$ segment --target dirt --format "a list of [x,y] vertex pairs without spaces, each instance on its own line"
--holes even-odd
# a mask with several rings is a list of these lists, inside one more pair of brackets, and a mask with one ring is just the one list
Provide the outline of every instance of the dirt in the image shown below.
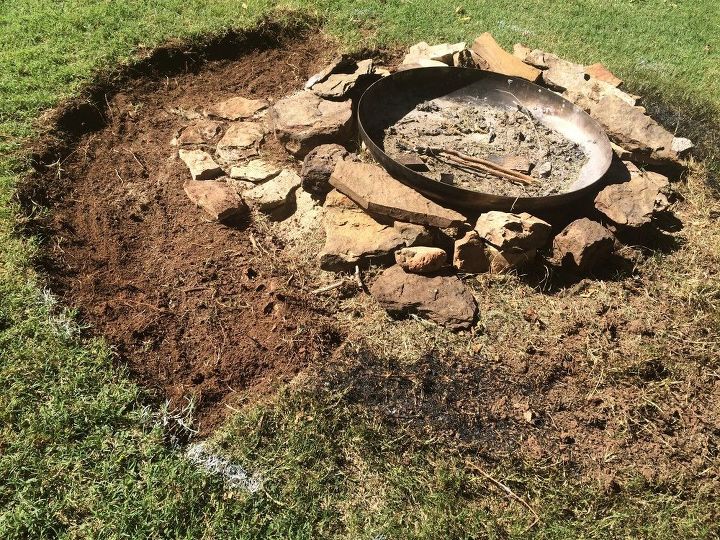
[[[540,267],[520,276],[479,276],[473,284],[480,306],[480,324],[470,333],[455,335],[411,321],[392,322],[357,288],[332,290],[324,297],[310,293],[320,272],[293,261],[284,239],[257,219],[231,228],[208,221],[187,199],[181,186],[188,173],[169,143],[178,129],[190,121],[177,111],[195,111],[232,96],[275,99],[298,88],[332,58],[335,47],[311,31],[312,37],[273,39],[262,33],[190,56],[173,49],[161,51],[143,67],[92,91],[91,103],[75,102],[57,111],[55,130],[39,144],[35,159],[39,172],[20,193],[29,214],[37,203],[49,207],[50,213],[32,217],[33,231],[46,238],[44,268],[53,291],[78,310],[94,335],[105,336],[135,379],[180,411],[194,398],[201,434],[208,434],[243,398],[259,399],[309,365],[318,368],[309,389],[315,395],[329,390],[389,423],[410,427],[422,436],[440,433],[492,461],[508,457],[532,463],[563,464],[567,470],[612,477],[629,470],[659,481],[677,474],[710,478],[710,463],[717,458],[719,441],[717,365],[708,361],[712,326],[697,318],[694,306],[681,303],[653,280],[651,261],[647,279],[638,274],[644,259],[630,261],[629,270],[608,269],[607,279],[548,285],[547,268]],[[690,235],[692,249],[665,263],[681,245],[670,233],[645,248],[652,258],[681,270],[717,267],[710,257],[689,264],[684,258],[704,253],[697,244],[706,234]],[[298,168],[270,136],[260,150],[261,158]],[[518,130],[529,130],[524,116],[515,120]],[[702,221],[686,207],[684,221]]]
[[[127,365],[132,376],[176,410],[185,409],[192,397],[201,433],[207,433],[222,420],[231,403],[243,393],[261,394],[290,379],[310,361],[329,355],[342,338],[329,313],[293,281],[283,262],[282,243],[248,222],[232,229],[210,221],[187,198],[182,189],[187,170],[169,143],[178,129],[189,122],[176,111],[194,111],[237,94],[252,98],[278,98],[296,88],[328,59],[332,46],[318,36],[307,40],[287,40],[280,49],[256,44],[238,58],[211,61],[193,69],[172,73],[147,71],[126,81],[114,95],[108,95],[103,126],[79,137],[73,151],[56,167],[50,167],[34,184],[43,184],[53,210],[45,234],[50,236],[45,262],[52,288],[71,306],[75,306],[96,335],[105,336],[117,353],[119,363]],[[261,152],[263,158],[297,167],[270,137]]]
[[[577,178],[586,160],[582,149],[559,133],[546,127],[528,112],[520,110],[504,110],[496,107],[473,104],[465,106],[455,104],[448,106],[440,99],[421,103],[385,131],[384,146],[387,153],[396,158],[405,155],[421,155],[429,169],[427,175],[434,179],[478,192],[508,196],[543,196],[565,192]],[[457,164],[452,158],[438,153],[435,149],[450,149],[465,155],[482,158],[527,175],[531,178],[529,185],[469,169]]]

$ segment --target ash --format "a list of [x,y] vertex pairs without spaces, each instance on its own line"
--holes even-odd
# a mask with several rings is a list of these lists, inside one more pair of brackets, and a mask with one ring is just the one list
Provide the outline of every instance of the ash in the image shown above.
[[[426,176],[470,190],[505,196],[543,196],[565,192],[577,178],[587,159],[582,149],[559,133],[546,127],[521,106],[512,111],[486,105],[440,104],[434,100],[421,103],[392,126],[385,130],[384,146],[387,153],[396,160],[410,155],[422,158],[429,169]],[[485,173],[466,169],[437,155],[422,151],[428,148],[437,148],[453,150],[470,156],[482,158],[538,179],[533,185],[525,186]]]

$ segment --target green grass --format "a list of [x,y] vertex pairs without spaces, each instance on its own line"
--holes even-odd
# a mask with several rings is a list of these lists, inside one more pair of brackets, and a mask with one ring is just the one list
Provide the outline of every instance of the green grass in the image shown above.
[[[144,407],[140,391],[112,363],[111,351],[103,342],[79,340],[73,315],[54,305],[31,268],[35,242],[16,234],[17,207],[12,199],[13,189],[28,164],[23,149],[36,131],[34,121],[43,110],[76,93],[83,84],[120,62],[130,62],[136,49],[177,37],[190,38],[231,27],[247,27],[276,2],[214,0],[56,1],[0,0],[0,373],[0,538],[462,538],[522,536],[529,514],[459,462],[461,453],[445,442],[420,439],[405,430],[395,432],[340,400],[293,394],[277,403],[244,411],[217,436],[217,444],[243,465],[262,474],[265,488],[256,495],[228,492],[215,478],[203,475],[166,444],[158,415]],[[469,39],[488,29],[507,47],[517,40],[582,61],[603,61],[637,91],[661,98],[672,118],[717,120],[720,103],[720,12],[714,1],[580,1],[570,5],[543,0],[520,3],[500,0],[467,3],[463,16],[454,12],[459,2],[317,0],[285,2],[281,7],[311,9],[327,19],[327,28],[350,47],[403,44],[420,41]],[[542,538],[675,537],[711,537],[718,511],[707,496],[676,490],[655,490],[639,481],[615,496],[549,469],[541,474],[516,462],[500,463],[492,473],[507,482],[541,514],[543,522],[530,533]]]

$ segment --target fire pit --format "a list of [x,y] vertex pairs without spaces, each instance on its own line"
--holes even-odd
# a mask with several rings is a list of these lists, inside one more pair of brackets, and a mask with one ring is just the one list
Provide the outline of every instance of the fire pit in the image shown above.
[[[531,211],[556,209],[600,188],[599,183],[612,162],[612,149],[607,136],[599,123],[579,108],[557,94],[520,78],[512,78],[488,71],[451,67],[428,67],[397,72],[376,82],[363,95],[358,108],[358,120],[361,136],[374,158],[399,179],[437,201],[473,210]],[[539,152],[563,166],[574,160],[575,169],[565,167],[568,177],[561,181],[553,176],[562,173],[549,170],[553,162],[546,161],[546,170],[531,176],[517,167],[508,167],[494,156],[483,155],[482,142],[478,139],[477,148],[462,153],[453,138],[447,139],[444,147],[428,147],[425,140],[399,141],[390,139],[389,134],[396,134],[400,126],[418,116],[417,111],[431,111],[457,118],[460,111],[495,110],[513,122],[519,117],[527,119],[528,129],[537,132],[538,127],[544,132],[546,149]],[[411,153],[432,157],[427,161],[439,164],[436,170],[448,170],[448,165],[467,174],[477,174],[485,180],[477,183],[482,189],[472,189],[468,182],[452,184],[452,178],[433,178],[419,170],[420,161],[400,163],[396,149],[398,144]],[[441,134],[443,126],[456,130],[458,123],[440,121],[433,134]],[[472,129],[464,129],[465,135],[495,137],[495,133],[472,133]],[[488,189],[493,183],[514,188]],[[566,158],[558,150],[559,145],[569,150]],[[548,190],[544,184],[555,183],[556,187]],[[500,126],[498,132],[511,128]]]

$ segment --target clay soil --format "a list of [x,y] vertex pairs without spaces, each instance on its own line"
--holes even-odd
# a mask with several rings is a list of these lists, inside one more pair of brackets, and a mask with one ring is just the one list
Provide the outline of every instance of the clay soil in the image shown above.
[[[226,58],[186,67],[182,61],[172,61],[184,69],[165,69],[152,59],[143,71],[122,81],[121,90],[103,95],[107,109],[96,119],[72,103],[59,113],[60,136],[69,136],[84,123],[92,130],[80,136],[67,156],[35,182],[37,199],[47,198],[52,210],[45,234],[50,236],[45,263],[53,290],[76,308],[95,334],[105,336],[133,377],[177,410],[185,409],[191,396],[195,402],[195,418],[204,434],[218,424],[230,404],[242,392],[257,395],[291,378],[310,361],[330,353],[341,338],[325,310],[296,286],[282,259],[282,243],[265,235],[250,223],[232,229],[210,221],[187,199],[182,186],[188,172],[170,145],[173,134],[185,121],[176,111],[196,110],[231,96],[276,98],[292,91],[322,66],[332,48],[320,38],[286,42],[282,48],[267,48],[274,43],[261,37],[236,46],[245,54],[234,55],[233,46],[215,53]],[[270,141],[263,149],[263,156],[287,162],[287,156]],[[159,57],[183,54],[161,51]]]

